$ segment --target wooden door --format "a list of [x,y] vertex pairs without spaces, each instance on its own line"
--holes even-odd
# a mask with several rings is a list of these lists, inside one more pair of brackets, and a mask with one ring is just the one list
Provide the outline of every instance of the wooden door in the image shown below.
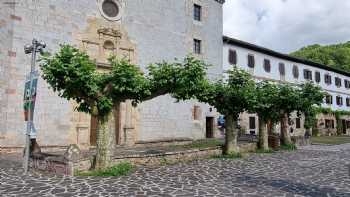
[[98,121],[96,117],[91,116],[90,129],[90,146],[96,146],[97,138],[97,131]]

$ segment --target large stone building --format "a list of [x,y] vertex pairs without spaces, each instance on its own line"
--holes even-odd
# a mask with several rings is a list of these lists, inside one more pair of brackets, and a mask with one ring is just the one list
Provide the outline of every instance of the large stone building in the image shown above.
[[[0,148],[18,148],[23,147],[25,126],[23,114],[23,93],[25,78],[30,68],[30,56],[24,54],[23,46],[30,43],[33,38],[47,42],[47,51],[52,52],[57,51],[60,44],[67,43],[86,51],[98,64],[99,69],[109,69],[105,59],[111,54],[127,58],[132,62],[138,64],[144,69],[147,64],[164,60],[173,62],[175,58],[183,59],[189,52],[213,65],[209,69],[208,74],[212,79],[220,76],[222,72],[222,35],[223,16],[222,9],[223,0],[73,0],[0,0],[0,7]],[[183,139],[196,139],[214,136],[214,129],[216,112],[208,106],[194,101],[176,103],[170,96],[162,96],[133,108],[128,102],[122,105],[119,112],[121,118],[117,120],[116,139],[117,144],[132,144],[142,142]],[[86,114],[74,112],[74,104],[58,97],[56,93],[50,90],[44,80],[39,79],[37,102],[35,112],[35,124],[37,131],[37,140],[41,146],[65,146],[69,144],[77,144],[84,148],[95,144],[95,138],[94,121]]]
[[[313,62],[300,59],[287,55],[262,47],[236,39],[224,36],[223,67],[224,71],[231,69],[234,64],[249,72],[257,81],[268,80],[283,83],[299,84],[311,81],[320,86],[328,95],[325,99],[322,107],[331,109],[334,111],[350,111],[350,73]],[[342,115],[338,121],[334,115],[328,114],[319,114],[317,124],[315,127],[322,135],[337,134],[337,125],[341,127],[341,134],[350,134],[350,117]],[[258,134],[258,117],[254,114],[245,114],[241,115],[241,124],[246,133]],[[289,130],[292,135],[304,135],[305,131],[303,124],[304,119],[295,114],[292,118]],[[277,125],[276,131],[279,132],[279,125]]]

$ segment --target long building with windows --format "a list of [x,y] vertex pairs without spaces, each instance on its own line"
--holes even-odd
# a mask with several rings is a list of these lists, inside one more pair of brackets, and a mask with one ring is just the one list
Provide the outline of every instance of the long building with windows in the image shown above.
[[[328,94],[324,100],[322,107],[326,108],[330,108],[335,111],[337,110],[344,111],[350,111],[350,73],[310,61],[297,58],[246,42],[225,36],[223,38],[224,43],[223,52],[223,70],[226,71],[230,69],[235,65],[249,72],[257,80],[270,80],[278,82],[284,82],[296,84],[300,84],[308,81],[312,81],[322,87]],[[350,134],[350,118],[346,116],[342,116],[338,122],[333,115],[320,114],[315,128],[323,135],[335,134],[337,131],[337,125],[341,130],[341,134]],[[245,132],[253,134],[258,133],[257,124],[258,126],[258,119],[256,115],[252,114],[243,114],[241,117],[241,125]],[[303,117],[298,117],[295,115],[290,122],[291,124],[289,130],[292,135],[301,135],[306,131],[303,127]],[[279,127],[275,129],[279,132]]]

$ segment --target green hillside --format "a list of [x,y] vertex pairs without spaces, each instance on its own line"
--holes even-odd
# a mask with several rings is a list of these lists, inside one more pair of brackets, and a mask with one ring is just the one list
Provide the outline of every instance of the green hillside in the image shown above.
[[317,44],[304,47],[299,50],[292,53],[290,54],[293,56],[304,59],[312,61],[340,69],[350,72],[350,41],[347,41],[349,42],[339,44],[323,46]]

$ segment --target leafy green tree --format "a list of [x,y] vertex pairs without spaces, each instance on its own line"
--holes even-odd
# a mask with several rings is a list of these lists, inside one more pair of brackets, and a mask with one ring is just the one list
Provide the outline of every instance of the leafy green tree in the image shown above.
[[300,97],[300,91],[298,87],[292,85],[286,84],[282,84],[278,85],[278,90],[275,109],[279,113],[279,117],[281,125],[281,144],[286,145],[292,144],[291,138],[289,133],[288,130],[288,120],[291,114],[297,110],[298,110]]
[[252,103],[251,102],[251,107],[250,112],[257,113],[259,118],[259,141],[258,145],[260,149],[265,151],[269,149],[268,144],[268,134],[267,123],[274,124],[279,121],[280,116],[280,112],[278,108],[279,90],[279,85],[268,81],[264,81],[258,83],[255,90],[255,97]]
[[349,42],[337,44],[333,45],[323,46],[317,44],[304,47],[299,50],[292,53],[290,54],[293,56],[304,59],[316,62],[325,65],[344,70],[349,72],[350,70],[350,40]]
[[311,128],[315,125],[317,112],[317,108],[323,103],[324,98],[326,94],[319,86],[315,85],[312,83],[306,83],[301,85],[301,89],[299,93],[299,102],[297,111],[301,112],[304,114],[305,118],[304,127],[311,136]]
[[248,109],[251,105],[250,103],[253,96],[255,87],[255,83],[252,79],[251,75],[243,70],[234,67],[231,71],[228,71],[228,81],[223,81],[221,80],[214,83],[210,82],[206,82],[202,87],[204,87],[202,92],[197,92],[197,99],[202,102],[205,102],[216,108],[219,112],[225,116],[226,132],[225,139],[224,154],[230,155],[231,154],[235,154],[239,152],[238,143],[237,145],[238,127],[237,123],[240,114]]
[[95,62],[89,59],[88,55],[69,45],[63,45],[60,50],[52,56],[48,55],[43,57],[41,66],[43,73],[43,77],[59,96],[77,102],[77,111],[89,113],[98,120],[97,137],[97,148],[94,169],[102,169],[108,167],[110,163],[110,157],[112,153],[113,127],[111,121],[114,117],[111,112],[123,102],[130,100],[134,106],[143,101],[148,100],[161,95],[168,94],[174,95],[179,100],[192,98],[195,91],[202,90],[205,79],[205,71],[207,65],[203,62],[190,57],[186,57],[183,62],[174,63],[172,64],[164,62],[155,64],[149,66],[149,75],[145,76],[138,66],[131,64],[127,61],[112,57],[108,60],[111,66],[111,72],[103,73],[97,71]]

